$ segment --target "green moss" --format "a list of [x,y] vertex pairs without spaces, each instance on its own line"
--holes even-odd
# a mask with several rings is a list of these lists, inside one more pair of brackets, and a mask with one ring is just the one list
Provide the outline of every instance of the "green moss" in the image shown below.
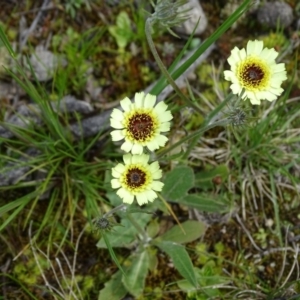
[[[15,266],[13,271],[15,276],[18,280],[26,285],[30,285],[37,284],[40,278],[41,274],[40,270],[36,261],[33,257],[29,257],[32,255],[30,254],[26,257],[30,259],[25,263],[21,261],[17,264]],[[40,266],[43,270],[47,270],[45,269],[49,268],[49,264],[47,260],[43,257],[37,254],[37,258]]]
[[277,32],[271,32],[268,36],[262,37],[263,43],[264,41],[264,46],[268,48],[276,48],[274,49],[279,50],[282,48],[286,47],[289,43],[288,39],[287,39],[283,33]]

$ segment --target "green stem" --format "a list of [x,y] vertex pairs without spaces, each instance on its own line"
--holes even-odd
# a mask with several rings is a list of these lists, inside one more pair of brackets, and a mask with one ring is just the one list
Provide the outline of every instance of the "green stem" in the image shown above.
[[195,103],[185,96],[181,91],[171,76],[161,60],[155,47],[154,43],[152,39],[151,30],[151,24],[152,20],[153,19],[149,18],[146,20],[145,27],[145,31],[149,47],[161,71],[166,78],[169,83],[173,88],[174,90],[181,98],[184,101],[189,105],[194,108],[194,110],[201,114],[201,112],[199,108],[195,105]]
[[[207,117],[203,125],[204,128],[209,125],[214,124],[214,120],[218,118],[218,116],[227,103],[230,101],[233,95],[232,92],[221,102],[221,104],[212,111]],[[182,157],[182,159],[187,159],[190,153],[196,144],[199,137],[199,135],[197,135],[190,144],[186,151]]]
[[148,242],[151,239],[146,232],[135,220],[129,212],[125,215],[127,216],[129,220],[139,233],[142,235],[143,239],[144,242]]
[[111,215],[118,211],[123,210],[125,211],[127,207],[127,205],[123,203],[119,205],[112,209],[108,212],[103,215],[103,218],[107,218]]
[[[237,9],[214,33],[210,35],[210,37],[205,40],[193,54],[189,59],[188,59],[179,67],[172,73],[172,77],[174,81],[193,64],[197,58],[205,52],[208,48],[210,46],[228,30],[242,15],[249,7],[252,1],[253,0],[245,0]],[[161,78],[153,88],[152,87],[151,93],[154,95],[158,95],[165,88],[166,84]]]
[[195,132],[181,139],[177,142],[166,149],[162,151],[157,155],[156,159],[158,160],[163,157],[163,156],[177,147],[183,143],[189,140],[197,137],[210,129],[215,127],[218,126],[225,126],[231,123],[231,120],[227,118],[205,126],[201,128]]

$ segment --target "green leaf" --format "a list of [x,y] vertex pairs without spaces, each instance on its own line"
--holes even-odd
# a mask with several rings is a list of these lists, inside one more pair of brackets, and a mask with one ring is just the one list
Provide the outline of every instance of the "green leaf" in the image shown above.
[[[213,300],[216,297],[222,295],[217,287],[225,284],[229,284],[230,282],[229,278],[224,276],[220,276],[221,269],[213,262],[210,261],[204,265],[201,269],[197,268],[194,268],[197,280],[199,284],[204,295],[206,295],[205,299],[212,297]],[[188,293],[193,291],[194,287],[186,280],[176,281],[181,290]]]
[[212,212],[222,212],[227,210],[228,204],[222,198],[222,196],[219,197],[219,199],[213,198],[204,194],[202,195],[190,194],[182,198],[177,201],[176,202],[187,206],[193,208],[197,209],[201,211]]
[[113,260],[116,264],[119,269],[123,274],[124,276],[125,274],[124,270],[123,270],[121,265],[118,260],[117,255],[116,257],[115,253],[105,232],[103,232],[102,235],[105,243],[111,256]]
[[195,187],[200,187],[198,188],[205,189],[212,188],[214,185],[213,180],[218,177],[220,177],[222,183],[228,176],[229,170],[228,172],[228,167],[224,164],[223,164],[209,170],[202,171],[195,174]]
[[110,280],[105,283],[105,287],[99,292],[98,300],[108,300],[106,299],[113,300],[118,300],[123,299],[123,298],[127,293],[127,291],[121,281],[122,279],[122,273],[119,271],[112,276]]
[[117,17],[116,24],[116,26],[110,26],[108,29],[112,36],[115,38],[119,48],[125,48],[130,41],[133,37],[133,35],[131,27],[130,19],[128,15],[125,11],[121,11]]
[[154,238],[159,232],[160,228],[159,221],[158,223],[157,219],[154,219],[148,224],[147,229],[147,234],[150,236],[148,237]]
[[4,30],[1,24],[0,29],[0,40],[1,40],[3,44],[6,48],[13,59],[16,59],[17,56],[12,47],[5,33],[4,34]]
[[[116,207],[117,206],[121,204],[122,204],[122,199],[117,195],[115,191],[111,192],[106,193],[106,196],[109,200],[112,206]],[[110,176],[109,181],[110,183],[111,178]],[[111,171],[108,172],[111,174]]]
[[197,288],[197,281],[192,262],[184,246],[168,241],[160,241],[155,243],[158,247],[168,255],[172,259],[174,266],[183,277],[190,282],[193,286]]
[[[0,232],[20,213],[29,202],[34,200],[34,199],[38,194],[39,190],[38,189],[26,195],[3,206],[1,207],[0,208],[0,217],[2,220],[0,227]],[[14,212],[10,212],[8,217],[3,218],[2,219],[3,215],[12,210]]]
[[124,285],[129,292],[136,297],[137,297],[142,294],[145,284],[145,280],[148,272],[149,264],[149,255],[147,251],[143,251],[143,252],[133,256],[131,257],[132,262],[131,266],[127,269],[126,270],[126,277],[123,276],[123,277],[122,281]]
[[194,185],[194,174],[193,169],[187,166],[180,165],[176,167],[171,171],[165,174],[164,185],[162,192],[163,197],[167,199],[172,201],[176,201],[181,198],[185,196],[189,189],[191,189]]
[[119,13],[116,20],[116,24],[118,28],[122,29],[126,29],[128,32],[131,28],[131,22],[129,17],[126,11],[123,11]]
[[169,241],[181,244],[191,242],[199,238],[204,234],[205,230],[205,224],[201,222],[193,220],[189,220],[181,224],[182,228],[183,228],[184,232],[182,230],[180,226],[178,225],[173,226],[172,228],[158,238],[164,241]]
[[[122,219],[121,224],[121,226],[117,226],[113,227],[112,231],[106,234],[112,247],[127,247],[135,240],[137,233],[136,229],[128,219]],[[135,219],[138,224],[143,228],[144,228],[151,218],[151,214],[140,214],[138,218]],[[107,248],[107,246],[103,238],[103,236],[99,241],[96,246],[99,248]]]

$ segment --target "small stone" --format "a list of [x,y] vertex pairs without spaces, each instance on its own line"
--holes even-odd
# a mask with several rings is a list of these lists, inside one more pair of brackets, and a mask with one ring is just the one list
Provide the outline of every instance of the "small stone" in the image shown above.
[[265,222],[266,227],[270,228],[274,225],[274,221],[271,219],[267,219]]
[[31,55],[30,60],[31,65],[35,73],[35,75],[38,81],[46,81],[52,78],[54,73],[54,71],[58,66],[59,64],[64,65],[66,65],[66,61],[62,59],[60,59],[55,55],[51,52],[47,50],[42,46],[37,46],[35,50],[35,53]]
[[189,10],[186,14],[190,17],[178,27],[175,27],[174,30],[175,31],[182,34],[191,35],[199,19],[199,23],[195,31],[195,35],[199,35],[204,32],[207,26],[207,19],[205,14],[199,1],[197,0],[188,0],[187,3],[180,8],[181,11]]
[[[80,113],[85,114],[91,113],[93,110],[93,108],[91,104],[85,101],[79,100],[74,97],[70,95],[68,95],[64,97],[57,103],[53,102],[51,103],[52,107],[59,112],[68,113],[76,112]],[[59,104],[59,109],[57,109],[57,104]]]
[[[0,126],[0,137],[9,138],[14,137],[13,131],[8,130],[10,125],[11,125],[23,128],[27,128],[31,124],[39,125],[43,123],[41,114],[41,110],[37,104],[22,104],[16,109],[16,113],[12,115],[5,119],[6,127]],[[76,99],[75,97],[68,95],[58,101],[50,103],[54,111],[58,113],[73,113],[75,112],[83,114],[88,114],[94,111],[92,105],[84,101]]]
[[275,28],[279,25],[281,27],[285,28],[289,26],[293,21],[293,11],[290,5],[284,2],[276,1],[274,2],[267,2],[257,10],[257,19],[260,24],[265,25],[271,28]]

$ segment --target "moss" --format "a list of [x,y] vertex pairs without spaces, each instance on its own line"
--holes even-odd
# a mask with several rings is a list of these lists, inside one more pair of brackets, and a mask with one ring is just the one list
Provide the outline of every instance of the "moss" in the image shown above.
[[[29,251],[27,251],[23,254],[27,254],[27,258],[28,260],[25,264],[24,261],[20,259],[19,263],[18,263],[14,266],[13,273],[17,280],[25,284],[26,285],[33,285],[38,283],[41,277],[41,273],[38,265],[35,259]],[[40,266],[42,270],[45,270],[49,268],[49,264],[47,260],[42,256],[37,254],[37,258]]]
[[278,51],[279,51],[283,48],[287,47],[289,45],[289,41],[285,36],[283,33],[277,32],[271,32],[268,36],[262,37],[262,41],[264,42],[264,46],[268,48],[274,48]]

